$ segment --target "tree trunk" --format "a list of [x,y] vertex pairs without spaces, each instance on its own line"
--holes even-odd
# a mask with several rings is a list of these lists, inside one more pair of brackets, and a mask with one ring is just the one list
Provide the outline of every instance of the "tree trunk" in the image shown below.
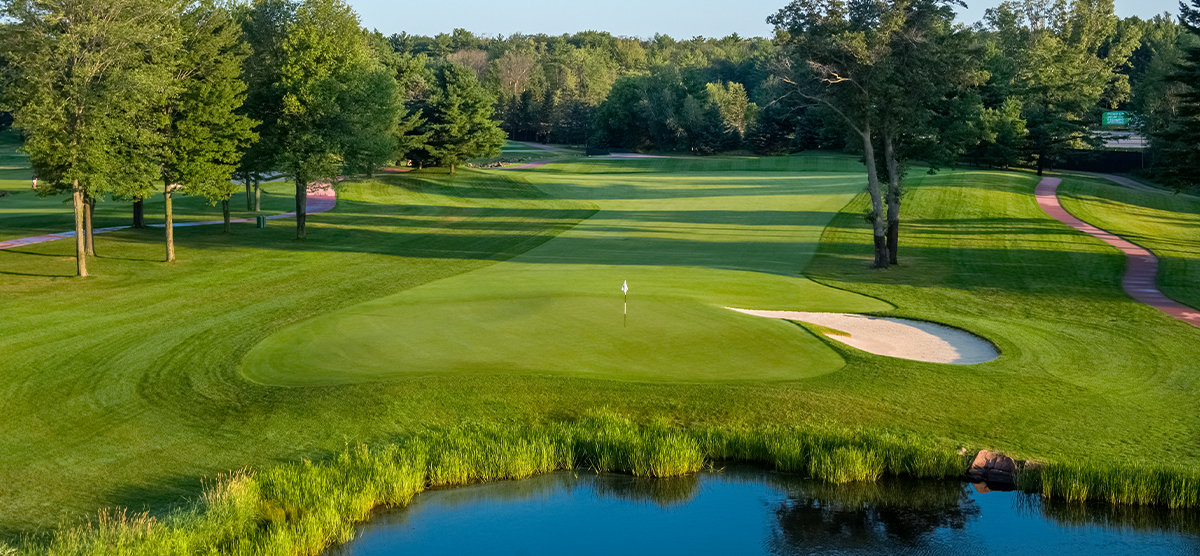
[[868,191],[871,198],[873,214],[873,233],[875,252],[875,260],[874,267],[879,268],[887,268],[889,264],[889,259],[887,243],[885,218],[876,162],[870,127],[868,126],[860,133],[863,141],[868,181]]
[[1044,155],[1038,154],[1037,158],[1036,169],[1036,175],[1040,177],[1043,175],[1043,163]]
[[253,209],[256,213],[261,211],[261,191],[257,177],[254,180],[254,205]]
[[887,246],[889,257],[889,263],[893,265],[898,264],[898,237],[901,202],[901,178],[899,164],[896,158],[892,137],[890,133],[884,133],[884,151],[885,163],[888,175],[887,208]]
[[223,233],[231,233],[230,203],[229,199],[222,200],[222,205],[224,224],[224,228]]
[[246,210],[249,211],[254,210],[254,202],[252,196],[252,190],[251,181],[248,176],[245,178],[246,198]]
[[450,166],[450,173],[452,176],[455,172],[455,166],[456,165],[452,164]]
[[72,197],[75,221],[76,245],[77,271],[77,276],[82,277],[88,277],[84,239],[84,215],[85,211],[83,197],[83,192],[77,179],[73,182]]
[[296,237],[301,240],[306,239],[306,233],[305,229],[306,217],[307,183],[306,178],[296,177]]
[[171,185],[164,183],[164,189],[165,219],[166,243],[166,262],[175,262],[175,248],[173,240],[173,222]]
[[84,216],[85,250],[86,255],[91,256],[95,256],[93,233],[93,221],[95,200],[87,196],[84,203],[85,212]]
[[132,228],[141,229],[146,227],[144,213],[144,202],[141,198],[133,202],[133,223]]

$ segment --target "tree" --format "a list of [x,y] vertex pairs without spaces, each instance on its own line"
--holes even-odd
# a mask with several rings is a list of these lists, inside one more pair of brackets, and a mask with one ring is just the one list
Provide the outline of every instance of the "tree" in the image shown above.
[[980,122],[980,140],[973,153],[977,163],[981,163],[990,167],[1007,168],[1015,166],[1020,162],[1022,154],[1025,150],[1026,122],[1021,116],[1021,102],[1015,98],[1008,98],[997,108],[985,108],[981,111]]
[[890,264],[899,264],[899,229],[904,180],[910,160],[925,161],[935,168],[941,165],[952,165],[979,134],[966,123],[978,120],[980,100],[969,90],[981,82],[983,75],[977,70],[978,62],[968,32],[954,25],[954,11],[944,0],[897,0],[886,4],[872,2],[859,9],[868,18],[881,18],[885,10],[894,12],[901,22],[899,32],[892,35],[887,57],[878,66],[875,114],[879,141],[880,165],[887,177],[886,201],[887,209],[887,250]]
[[481,50],[473,49],[469,50],[461,50],[451,54],[446,57],[447,61],[465,66],[475,72],[477,80],[481,82],[487,77],[489,66],[487,58],[487,53]]
[[877,98],[885,65],[888,61],[895,36],[901,31],[904,23],[903,13],[889,4],[875,5],[868,0],[853,0],[848,4],[839,0],[796,0],[768,19],[776,28],[781,51],[775,65],[775,73],[785,82],[793,86],[789,92],[830,110],[861,141],[867,174],[867,188],[870,198],[876,268],[886,268],[889,264],[885,215],[874,149]]
[[1064,0],[1028,0],[1023,3],[1006,2],[986,12],[985,21],[994,43],[992,59],[987,65],[993,76],[987,85],[994,103],[1012,97],[1020,99],[1028,131],[1026,155],[1036,167],[1038,175],[1061,159],[1068,149],[1096,146],[1101,140],[1087,129],[1104,103],[1109,108],[1128,97],[1128,77],[1116,71],[1123,67],[1138,44],[1140,28],[1133,26],[1119,26],[1111,0],[1076,0],[1068,7]]
[[448,166],[453,174],[455,166],[471,158],[498,155],[506,140],[505,134],[492,118],[494,98],[476,80],[473,71],[458,64],[444,64],[435,70],[435,89],[421,111],[426,121],[419,129],[429,137],[425,150],[430,161],[439,166]]
[[[242,157],[236,174],[246,186],[248,209],[261,211],[261,195],[259,183],[275,171],[275,154],[281,149],[278,123],[283,111],[283,93],[279,85],[282,78],[280,73],[285,57],[283,41],[297,6],[289,0],[254,0],[249,3],[235,5],[235,16],[242,28],[242,40],[249,48],[250,54],[242,63],[242,80],[247,84],[247,94],[238,112],[260,123],[257,129],[260,138],[249,147]],[[254,203],[250,207],[251,195]]]
[[177,189],[190,194],[203,195],[211,203],[221,202],[224,219],[224,232],[230,232],[229,199],[238,188],[230,181],[244,151],[257,138],[252,129],[259,123],[237,112],[244,100],[246,85],[241,79],[241,66],[248,53],[240,38],[241,30],[228,11],[204,0],[187,8],[178,18],[177,28],[183,35],[172,55],[174,71],[160,110],[162,114],[163,153],[161,163],[164,194],[167,262],[174,261],[172,197]]
[[128,185],[148,183],[157,172],[152,155],[154,136],[149,132],[146,117],[165,78],[162,65],[155,63],[155,53],[168,46],[165,20],[171,12],[152,0],[113,0],[100,3],[75,0],[11,0],[3,4],[3,14],[12,23],[3,27],[3,40],[11,72],[11,85],[4,87],[7,107],[14,113],[14,121],[27,138],[24,149],[41,184],[39,195],[71,191],[75,217],[77,276],[87,276],[85,218],[89,202],[105,192],[124,193]]
[[744,86],[740,83],[708,83],[706,87],[707,98],[718,107],[725,132],[731,134],[735,134],[739,142],[745,135],[748,129],[752,124],[757,107],[749,101],[749,97]]
[[1192,189],[1200,185],[1200,5],[1194,0],[1191,6],[1180,3],[1180,20],[1186,32],[1182,34],[1168,27],[1162,38],[1157,42],[1148,77],[1135,92],[1135,104],[1143,125],[1150,135],[1155,155],[1154,166],[1156,178],[1177,190]]
[[[260,108],[263,112],[278,116],[263,123],[264,155],[279,171],[295,180],[297,239],[306,238],[307,190],[316,183],[333,187],[347,163],[358,169],[374,167],[395,158],[395,136],[391,133],[400,116],[399,97],[394,79],[373,54],[352,9],[340,0],[305,0],[291,13],[278,44],[277,58],[264,61],[278,66],[261,70],[262,74],[277,78],[270,86],[274,94],[264,100],[280,104]],[[261,4],[288,15],[286,10],[273,7],[272,0],[267,0]],[[263,18],[274,22],[279,18]]]

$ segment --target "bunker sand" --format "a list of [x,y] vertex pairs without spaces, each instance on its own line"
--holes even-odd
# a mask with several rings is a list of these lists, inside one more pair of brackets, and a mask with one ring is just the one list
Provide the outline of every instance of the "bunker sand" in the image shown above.
[[965,331],[933,323],[895,318],[873,317],[858,314],[786,311],[752,310],[729,308],[735,311],[760,317],[798,321],[814,324],[839,331],[850,335],[825,334],[829,338],[873,354],[919,361],[965,365],[983,363],[996,359],[1000,355],[991,343]]

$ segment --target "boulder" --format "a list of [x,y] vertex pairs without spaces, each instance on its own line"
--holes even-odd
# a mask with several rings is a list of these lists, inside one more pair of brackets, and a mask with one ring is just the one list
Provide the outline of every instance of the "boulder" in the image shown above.
[[987,450],[981,450],[976,456],[967,474],[968,478],[973,482],[984,482],[998,484],[1011,485],[1015,483],[1016,462],[1008,456]]

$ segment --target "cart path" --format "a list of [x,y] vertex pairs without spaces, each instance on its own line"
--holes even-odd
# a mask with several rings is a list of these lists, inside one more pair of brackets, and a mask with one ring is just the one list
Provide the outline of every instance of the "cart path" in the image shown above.
[[1122,283],[1124,290],[1136,300],[1159,310],[1174,318],[1200,328],[1200,312],[1170,299],[1157,289],[1156,282],[1158,267],[1158,259],[1152,252],[1114,234],[1087,223],[1073,216],[1061,206],[1057,197],[1057,189],[1061,182],[1060,178],[1043,178],[1035,190],[1036,199],[1040,207],[1050,216],[1076,229],[1099,239],[1121,250],[1128,257],[1128,265]]
[[[309,188],[305,213],[309,215],[328,211],[336,206],[336,193],[332,187],[318,185]],[[0,242],[0,250],[75,237],[75,231],[70,231],[15,239]],[[174,223],[173,228],[207,225],[224,224],[222,219],[212,221]],[[116,227],[93,228],[93,235],[130,228],[132,226],[114,226]],[[265,217],[269,219],[291,218],[296,215],[295,211]],[[250,218],[231,219],[231,223],[240,223],[253,222]],[[165,226],[163,223],[150,226],[161,228]]]

